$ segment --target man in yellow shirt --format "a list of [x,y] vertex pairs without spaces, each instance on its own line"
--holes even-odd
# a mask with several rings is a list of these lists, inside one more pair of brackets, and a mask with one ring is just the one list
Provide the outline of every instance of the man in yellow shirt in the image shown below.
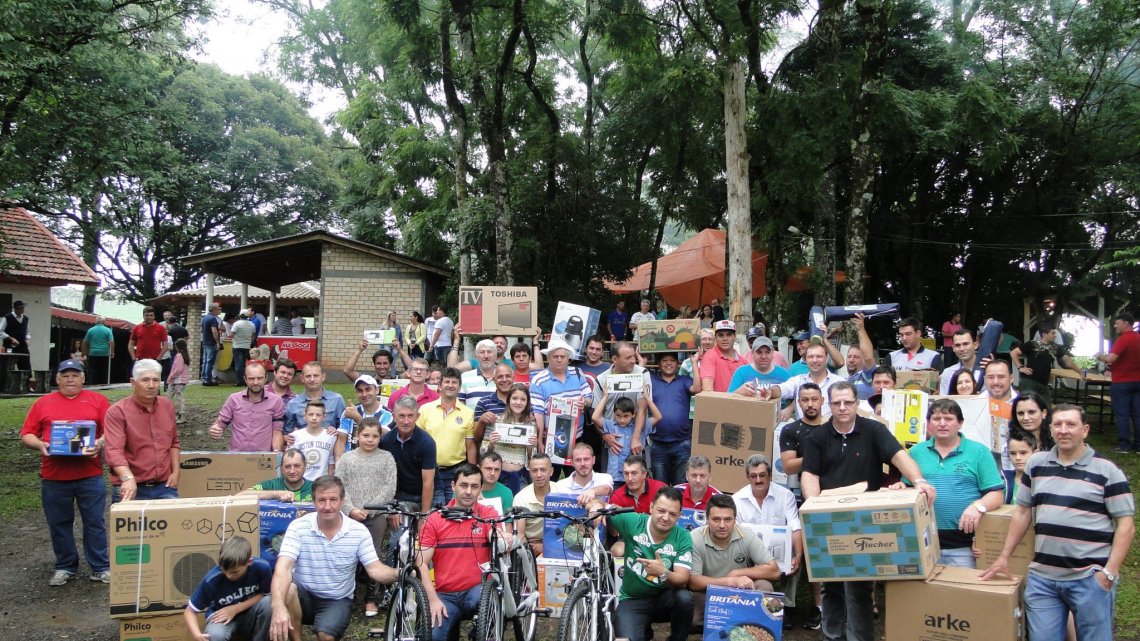
[[425,404],[421,407],[417,426],[425,430],[435,440],[437,453],[437,466],[432,504],[448,503],[453,497],[452,483],[455,478],[455,470],[465,462],[475,464],[477,457],[474,427],[474,411],[457,401],[461,383],[461,374],[455,369],[449,367],[443,371],[439,388],[440,398]]

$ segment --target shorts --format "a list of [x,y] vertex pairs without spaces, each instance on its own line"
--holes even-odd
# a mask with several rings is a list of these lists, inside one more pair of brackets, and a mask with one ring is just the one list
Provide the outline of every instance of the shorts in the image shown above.
[[353,606],[353,598],[329,599],[315,596],[303,586],[295,583],[302,612],[302,625],[312,625],[314,632],[322,632],[337,639],[341,638],[347,629],[351,618]]

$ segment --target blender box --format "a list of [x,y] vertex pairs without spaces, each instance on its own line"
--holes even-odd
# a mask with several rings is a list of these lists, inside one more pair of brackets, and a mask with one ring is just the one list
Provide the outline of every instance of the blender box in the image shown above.
[[600,320],[601,312],[596,309],[571,303],[560,301],[556,309],[551,332],[551,340],[560,339],[568,343],[573,350],[572,359],[581,359],[587,339],[596,334]]

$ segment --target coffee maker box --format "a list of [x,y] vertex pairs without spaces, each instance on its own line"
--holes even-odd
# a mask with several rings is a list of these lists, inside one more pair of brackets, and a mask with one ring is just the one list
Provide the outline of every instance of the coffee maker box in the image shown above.
[[582,359],[587,339],[596,334],[600,320],[601,314],[599,310],[577,304],[560,301],[556,309],[551,331],[551,340],[562,340],[568,343],[572,349],[571,359]]
[[51,434],[49,452],[51,456],[84,456],[84,448],[94,448],[96,437],[96,422],[88,420],[76,420],[72,421],[56,420],[51,422]]

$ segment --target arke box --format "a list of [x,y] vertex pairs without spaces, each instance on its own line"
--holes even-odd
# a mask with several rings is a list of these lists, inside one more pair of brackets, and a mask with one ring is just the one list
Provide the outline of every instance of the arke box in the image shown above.
[[1025,637],[1020,602],[1021,579],[978,580],[978,570],[938,565],[924,582],[891,583],[886,586],[886,616],[885,629],[887,641],[1017,641]]
[[745,461],[753,454],[760,453],[772,460],[774,455],[774,439],[779,403],[774,401],[763,401],[722,392],[702,392],[696,396],[695,412],[692,433],[691,454],[707,456],[712,465],[711,473],[716,485],[722,492],[732,493],[748,484],[744,468]]

